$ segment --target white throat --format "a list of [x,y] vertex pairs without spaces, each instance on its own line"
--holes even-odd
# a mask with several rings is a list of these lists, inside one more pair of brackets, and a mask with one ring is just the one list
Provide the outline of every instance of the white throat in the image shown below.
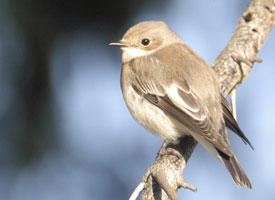
[[132,47],[123,47],[122,50],[122,62],[124,63],[129,61],[135,58],[136,58],[149,55],[153,52],[151,51],[146,51],[138,48]]

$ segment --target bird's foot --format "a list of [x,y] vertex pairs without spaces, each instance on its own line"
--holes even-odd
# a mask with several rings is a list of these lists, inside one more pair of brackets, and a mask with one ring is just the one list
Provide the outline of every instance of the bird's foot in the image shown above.
[[179,159],[182,159],[183,157],[183,155],[177,150],[173,148],[172,148],[168,145],[164,143],[162,147],[159,152],[159,156],[161,157],[169,155],[175,156]]
[[[180,200],[180,199],[177,193],[177,190],[182,187],[182,188],[196,192],[197,188],[192,185],[184,180],[182,176],[182,172],[185,167],[185,164],[179,164],[175,166],[184,167],[180,170],[170,163],[173,162],[178,162],[176,163],[186,162],[184,157],[177,149],[170,145],[163,145],[158,155],[157,160],[146,172],[142,180],[142,181],[134,191],[129,200],[134,200],[138,199],[139,194],[143,191],[147,193],[148,188],[153,188],[152,184],[156,188],[160,188],[153,191],[152,190],[152,194],[155,195],[154,191],[159,191],[159,189],[163,192],[159,193],[162,195],[166,195],[172,200]],[[169,159],[166,158],[169,157]]]

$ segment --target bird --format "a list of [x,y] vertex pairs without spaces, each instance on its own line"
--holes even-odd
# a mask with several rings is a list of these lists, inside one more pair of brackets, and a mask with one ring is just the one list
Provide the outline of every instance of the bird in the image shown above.
[[177,144],[185,136],[191,136],[200,144],[213,155],[221,161],[228,170],[236,184],[241,187],[252,188],[251,182],[236,157],[232,149],[228,136],[226,127],[230,129],[234,132],[247,144],[253,149],[251,143],[240,128],[237,122],[233,117],[232,110],[224,96],[222,95],[218,81],[214,71],[206,62],[189,47],[188,47],[176,33],[171,30],[165,22],[161,21],[145,21],[137,24],[128,29],[122,38],[117,42],[110,43],[111,46],[119,47],[122,51],[121,60],[122,65],[121,72],[121,87],[124,100],[130,112],[136,121],[153,133],[159,136],[164,140],[165,144]]

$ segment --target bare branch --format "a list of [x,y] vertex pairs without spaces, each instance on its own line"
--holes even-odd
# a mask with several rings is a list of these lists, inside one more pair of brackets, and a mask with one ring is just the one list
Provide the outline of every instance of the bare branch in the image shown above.
[[145,183],[143,182],[141,182],[136,188],[130,197],[129,200],[137,200],[139,195],[143,190],[145,186]]
[[[226,96],[239,84],[243,82],[251,70],[255,62],[260,62],[261,60],[257,55],[258,51],[262,48],[263,44],[267,39],[272,27],[275,23],[275,0],[252,0],[249,6],[241,17],[235,32],[226,47],[214,62],[213,68],[217,75],[220,82],[220,86],[223,94]],[[197,144],[195,140],[190,137],[184,137],[179,145],[162,146],[156,158],[155,162],[147,171],[143,179],[145,183],[144,191],[142,195],[142,200],[165,200],[169,198],[173,200],[179,200],[179,196],[177,194],[177,188],[184,187],[190,189],[195,189],[194,187],[185,182],[182,177],[187,162]]]
[[233,115],[236,121],[237,119],[237,93],[236,88],[234,88],[231,93],[231,95],[230,93],[232,105]]
[[253,0],[250,5],[247,9],[243,14],[241,18],[235,32],[229,42],[227,46],[218,57],[215,61],[213,65],[214,70],[218,76],[223,94],[226,96],[239,84],[247,77],[253,66],[254,62],[261,62],[261,59],[257,55],[258,52],[262,47],[272,29],[274,21],[275,15],[275,0]]

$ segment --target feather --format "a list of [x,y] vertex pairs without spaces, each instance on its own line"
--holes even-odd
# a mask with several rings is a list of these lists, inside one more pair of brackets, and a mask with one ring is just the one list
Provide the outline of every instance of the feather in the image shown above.
[[250,141],[249,140],[240,128],[232,113],[232,110],[228,104],[226,99],[221,95],[222,102],[223,114],[226,126],[239,136],[243,141],[245,144],[249,144],[250,148],[254,150],[254,148]]
[[246,187],[251,189],[252,187],[251,183],[249,179],[242,168],[241,167],[238,161],[234,155],[233,156],[229,156],[225,154],[217,149],[216,149],[222,160],[224,164],[228,170],[232,177],[235,183],[240,186],[246,186]]

